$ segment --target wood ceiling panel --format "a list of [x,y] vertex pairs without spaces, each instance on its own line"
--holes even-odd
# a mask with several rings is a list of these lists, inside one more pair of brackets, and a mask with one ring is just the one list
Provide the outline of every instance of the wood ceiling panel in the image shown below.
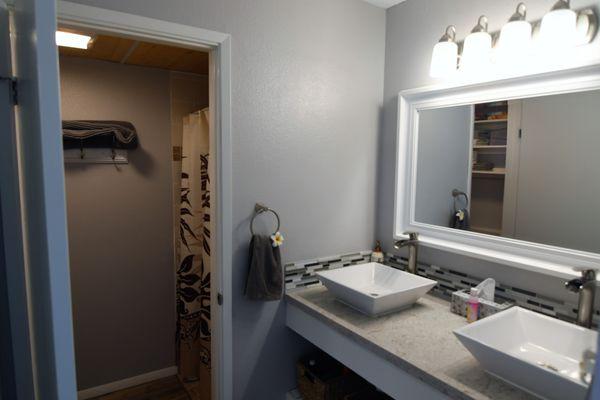
[[197,51],[193,51],[187,53],[180,59],[175,63],[173,67],[175,70],[207,75],[209,74],[209,54],[207,53]]
[[128,39],[103,35],[98,35],[87,50],[59,47],[59,55],[64,56],[70,56],[88,58],[134,65],[158,68],[191,73],[209,75],[209,53],[166,45],[144,42],[140,42]]
[[87,50],[64,47],[59,47],[59,55],[82,57],[87,58],[98,59],[106,61],[119,62],[123,59],[135,42],[135,41],[128,39],[102,35],[98,35]]
[[208,74],[208,53],[201,52],[188,49],[158,44],[144,42],[140,42],[127,59],[126,64],[150,66],[160,68],[200,74]]

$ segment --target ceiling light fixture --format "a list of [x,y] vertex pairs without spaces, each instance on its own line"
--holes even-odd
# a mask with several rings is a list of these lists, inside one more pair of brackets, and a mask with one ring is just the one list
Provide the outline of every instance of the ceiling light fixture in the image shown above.
[[450,75],[455,72],[457,68],[458,50],[458,46],[455,42],[456,29],[454,25],[449,25],[444,34],[433,48],[430,66],[430,76],[436,78],[445,77]]
[[93,37],[86,35],[69,32],[61,31],[56,31],[56,42],[57,46],[74,48],[81,49],[87,49]]

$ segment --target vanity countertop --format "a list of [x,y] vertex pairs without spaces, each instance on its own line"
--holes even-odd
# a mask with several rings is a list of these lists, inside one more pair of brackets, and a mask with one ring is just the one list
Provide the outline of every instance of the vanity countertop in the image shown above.
[[316,287],[288,293],[286,297],[288,301],[313,316],[325,322],[335,329],[384,358],[413,376],[454,399],[498,400],[502,399],[511,400],[535,399],[535,397],[486,374],[475,359],[453,334],[453,330],[466,324],[466,319],[450,312],[448,302],[429,295],[425,296],[409,309],[385,316],[375,318],[367,316],[335,300],[325,287]]

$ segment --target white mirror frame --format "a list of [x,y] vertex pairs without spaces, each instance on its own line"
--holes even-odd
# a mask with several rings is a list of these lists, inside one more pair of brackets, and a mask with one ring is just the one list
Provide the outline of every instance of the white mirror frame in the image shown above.
[[517,99],[600,89],[600,65],[593,66],[458,86],[440,86],[409,90],[401,92],[398,99],[398,125],[394,240],[405,238],[404,232],[419,232],[419,240],[423,245],[486,260],[568,279],[578,274],[574,270],[585,268],[600,269],[600,254],[513,239],[481,234],[423,223],[415,220],[416,175],[419,117],[419,111],[439,108],[505,100]]

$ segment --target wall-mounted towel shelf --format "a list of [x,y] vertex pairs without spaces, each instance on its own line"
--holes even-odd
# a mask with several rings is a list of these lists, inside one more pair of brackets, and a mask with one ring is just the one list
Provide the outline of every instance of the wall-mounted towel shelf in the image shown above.
[[128,154],[127,150],[123,149],[97,148],[87,148],[79,149],[73,148],[71,149],[64,149],[64,160],[65,164],[128,164]]

